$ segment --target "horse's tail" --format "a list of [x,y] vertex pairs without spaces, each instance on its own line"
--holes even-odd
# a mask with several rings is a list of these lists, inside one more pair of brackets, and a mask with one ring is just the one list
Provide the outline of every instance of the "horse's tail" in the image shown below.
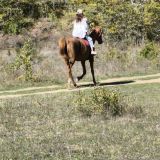
[[66,38],[64,37],[60,39],[58,43],[60,52],[61,57],[62,56],[67,56],[67,47]]

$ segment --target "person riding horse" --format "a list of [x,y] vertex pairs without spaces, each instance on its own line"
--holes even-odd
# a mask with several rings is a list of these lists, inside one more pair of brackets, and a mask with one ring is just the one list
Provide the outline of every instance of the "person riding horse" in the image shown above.
[[[92,76],[94,85],[96,85],[96,81],[94,73],[94,54],[96,54],[95,50],[94,45],[97,40],[98,44],[102,44],[103,43],[102,36],[102,28],[99,26],[94,26],[88,36],[87,31],[88,27],[87,23],[87,19],[84,16],[82,10],[78,10],[77,13],[76,19],[74,22],[74,26],[72,34],[72,36],[64,36],[59,39],[58,44],[59,48],[59,52],[65,63],[67,67],[68,75],[68,79],[69,85],[71,81],[72,83],[76,88],[77,86],[76,82],[78,79],[78,81],[82,79],[85,76],[86,72],[86,68],[85,63],[88,59],[89,60],[91,71]],[[82,75],[78,76],[75,81],[72,74],[72,68],[74,64],[76,61],[80,61],[82,66],[82,71],[83,69]],[[88,40],[88,41],[85,40],[81,38],[84,38]],[[85,44],[86,42],[90,44],[91,45],[86,44],[88,45]]]
[[73,23],[73,27],[72,36],[76,38],[86,39],[88,41],[91,48],[91,54],[94,54],[92,55],[96,54],[95,48],[94,45],[92,38],[88,35],[88,28],[87,19],[84,15],[82,10],[80,9],[78,9],[76,14],[76,18],[74,22]]

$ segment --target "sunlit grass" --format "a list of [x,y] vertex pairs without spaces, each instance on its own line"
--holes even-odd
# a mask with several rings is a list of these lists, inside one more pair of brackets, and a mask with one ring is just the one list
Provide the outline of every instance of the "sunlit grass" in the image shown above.
[[[148,84],[146,85],[138,85],[113,87],[113,89],[118,88],[120,92],[128,97],[134,99],[130,103],[135,106],[140,105],[143,107],[144,115],[138,118],[129,115],[125,115],[121,117],[106,119],[100,115],[96,115],[89,117],[83,117],[79,111],[78,113],[76,106],[73,105],[72,100],[76,93],[61,93],[54,95],[48,95],[34,96],[12,99],[0,100],[0,159],[62,159],[66,160],[71,159],[105,159],[109,159],[114,160],[121,159],[125,160],[132,159],[158,160],[159,156],[160,145],[160,97],[159,95],[160,91],[159,84]],[[86,91],[86,93],[90,94],[90,91]]]

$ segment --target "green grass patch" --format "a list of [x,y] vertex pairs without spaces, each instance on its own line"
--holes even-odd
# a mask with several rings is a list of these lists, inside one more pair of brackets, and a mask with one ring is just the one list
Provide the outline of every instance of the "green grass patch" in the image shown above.
[[[125,98],[126,103],[128,99],[132,99],[129,102],[131,106],[141,106],[143,111],[145,114],[139,117],[136,117],[129,114],[108,119],[104,118],[101,114],[95,114],[89,117],[85,117],[77,110],[77,106],[72,103],[75,96],[79,94],[75,92],[67,93],[59,93],[47,95],[23,97],[24,98],[6,99],[0,100],[0,159],[41,159],[54,160],[82,159],[86,160],[107,159],[115,160],[119,159],[130,160],[140,159],[151,160],[157,160],[160,156],[159,150],[160,150],[160,104],[160,97],[159,95],[160,91],[159,84],[146,84],[142,85],[134,85],[126,86],[128,85],[111,87],[112,90],[118,90]],[[85,94],[88,95],[92,93],[91,91],[86,91]]]

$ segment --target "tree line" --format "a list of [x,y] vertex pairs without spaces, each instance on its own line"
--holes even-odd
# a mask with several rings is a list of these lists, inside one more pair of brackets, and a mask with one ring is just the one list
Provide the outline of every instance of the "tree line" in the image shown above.
[[53,15],[59,20],[63,19],[63,16],[68,12],[75,12],[78,7],[84,9],[85,13],[89,20],[91,26],[94,25],[99,25],[103,27],[106,37],[111,41],[121,41],[125,39],[133,40],[137,43],[139,43],[145,39],[148,39],[152,41],[160,41],[160,2],[157,0],[78,0],[36,0],[0,0],[0,32],[7,34],[20,34],[23,30],[28,28],[32,26],[38,19],[44,17],[48,18]]

